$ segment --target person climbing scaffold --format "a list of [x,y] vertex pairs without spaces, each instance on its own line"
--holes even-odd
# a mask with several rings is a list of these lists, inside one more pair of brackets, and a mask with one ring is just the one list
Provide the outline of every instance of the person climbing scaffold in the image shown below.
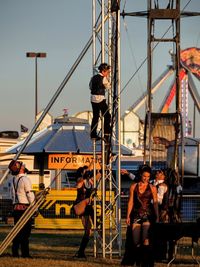
[[108,142],[111,131],[111,127],[110,125],[111,121],[111,117],[107,103],[106,104],[105,91],[107,89],[111,89],[111,84],[109,81],[109,76],[111,67],[107,63],[103,63],[98,67],[99,73],[93,76],[90,81],[89,86],[89,87],[91,91],[91,101],[93,113],[93,117],[91,125],[91,132],[90,134],[92,139],[94,139],[99,140],[100,138],[97,134],[98,120],[99,122],[100,115],[100,111],[104,119],[104,140]]

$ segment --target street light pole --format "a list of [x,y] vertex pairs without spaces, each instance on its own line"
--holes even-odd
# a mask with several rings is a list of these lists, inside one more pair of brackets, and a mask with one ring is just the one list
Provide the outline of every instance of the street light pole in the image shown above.
[[33,52],[27,52],[26,55],[26,57],[35,58],[35,120],[36,122],[36,117],[38,113],[38,81],[37,66],[37,59],[40,58],[46,58],[46,53],[41,52],[37,53]]
[[36,122],[36,117],[38,113],[38,82],[37,67],[37,58],[38,58],[36,55],[35,60],[35,120]]

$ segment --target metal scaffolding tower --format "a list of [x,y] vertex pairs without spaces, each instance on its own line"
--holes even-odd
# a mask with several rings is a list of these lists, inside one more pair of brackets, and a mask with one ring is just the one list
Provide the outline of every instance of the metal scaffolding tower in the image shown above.
[[[152,108],[152,84],[153,54],[154,50],[159,43],[164,42],[172,42],[174,50],[173,53],[176,89],[176,103],[175,112],[174,116],[176,117],[175,133],[174,158],[173,168],[177,169],[179,153],[178,148],[178,143],[182,137],[183,134],[181,133],[182,129],[181,108],[181,98],[180,71],[180,18],[183,17],[195,16],[199,16],[199,12],[194,12],[180,11],[180,0],[170,0],[166,1],[160,0],[148,0],[147,3],[148,6],[147,11],[131,12],[122,12],[122,16],[132,16],[147,17],[147,32],[148,36],[147,47],[148,77],[147,83],[148,99],[148,110],[146,118],[146,122],[148,130],[148,134],[146,136],[144,152],[144,162],[148,161],[151,166],[152,162],[152,149],[153,143],[152,133],[153,127],[151,115],[153,111]],[[160,37],[155,34],[157,27],[164,21],[170,24],[166,32],[162,35]]]
[[[98,66],[102,63],[105,62],[111,65],[111,78],[112,89],[108,96],[109,109],[112,116],[112,127],[113,131],[112,133],[113,139],[111,138],[109,146],[105,146],[104,140],[102,143],[102,165],[101,192],[101,197],[95,199],[95,211],[97,210],[97,206],[101,205],[101,220],[100,224],[96,225],[96,221],[94,227],[94,256],[97,257],[97,254],[101,253],[104,259],[108,254],[111,259],[113,254],[121,255],[121,211],[120,196],[121,192],[120,169],[120,96],[120,66],[119,68],[120,48],[119,46],[120,42],[120,31],[119,33],[120,25],[120,1],[116,0],[93,0],[92,6],[93,14],[93,74],[95,74]],[[112,153],[112,146],[114,145],[117,152],[115,157],[117,166],[116,178],[113,177],[112,172],[112,164],[113,160]],[[106,152],[109,157],[109,164],[105,166],[105,156]],[[96,156],[95,152],[96,150],[96,144],[94,140],[94,159]],[[101,25],[100,30],[99,31],[97,25]],[[104,134],[102,131],[102,137]]]
[[[148,72],[148,77],[147,86],[149,94],[148,95],[148,115],[149,141],[148,139],[149,147],[149,162],[151,166],[151,150],[152,134],[151,136],[152,130],[151,118],[152,108],[152,98],[151,94],[152,80],[152,64],[153,52],[155,41],[156,43],[163,42],[173,42],[175,47],[174,56],[174,66],[176,78],[176,113],[179,114],[180,112],[180,82],[179,78],[180,66],[180,0],[173,1],[169,1],[169,5],[164,8],[160,8],[160,1],[156,1],[149,0],[148,3],[148,46],[147,50]],[[155,36],[155,28],[158,23],[164,20],[171,22],[171,37],[165,37],[165,35],[158,37]],[[181,117],[177,116],[175,131],[176,131],[175,136],[174,161],[174,168],[177,169],[178,146],[178,142],[180,130],[180,118]]]

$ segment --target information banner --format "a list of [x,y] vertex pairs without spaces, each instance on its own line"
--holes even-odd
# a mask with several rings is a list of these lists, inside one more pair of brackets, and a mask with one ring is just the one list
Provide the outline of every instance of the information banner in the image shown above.
[[[49,154],[48,159],[48,169],[68,169],[72,170],[77,169],[85,165],[89,166],[93,166],[93,164],[94,160],[93,155],[88,155],[64,154]],[[101,155],[97,155],[96,165],[96,169],[100,169],[101,161]]]

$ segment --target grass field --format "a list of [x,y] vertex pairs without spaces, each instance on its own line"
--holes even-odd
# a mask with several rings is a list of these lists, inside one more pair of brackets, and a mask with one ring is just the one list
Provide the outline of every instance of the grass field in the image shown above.
[[[93,258],[93,244],[92,239],[90,242],[86,251],[87,256],[87,260],[78,260],[73,257],[78,248],[81,238],[83,231],[61,230],[39,230],[33,229],[30,240],[30,252],[34,259],[11,258],[11,250],[10,245],[0,258],[0,267],[34,267],[38,266],[45,267],[61,267],[65,266],[70,267],[76,267],[74,266],[83,267],[114,266],[120,266],[121,258],[117,257],[113,259],[102,259],[101,255],[97,258]],[[0,241],[2,241],[11,229],[11,228],[0,227]],[[178,264],[173,264],[172,266],[186,267],[193,266],[198,266],[188,260],[184,265],[183,262]],[[188,258],[188,248],[182,254],[180,259]],[[162,267],[167,266],[167,264],[161,263],[156,263],[154,267]],[[200,257],[198,256],[198,257],[200,261]]]

